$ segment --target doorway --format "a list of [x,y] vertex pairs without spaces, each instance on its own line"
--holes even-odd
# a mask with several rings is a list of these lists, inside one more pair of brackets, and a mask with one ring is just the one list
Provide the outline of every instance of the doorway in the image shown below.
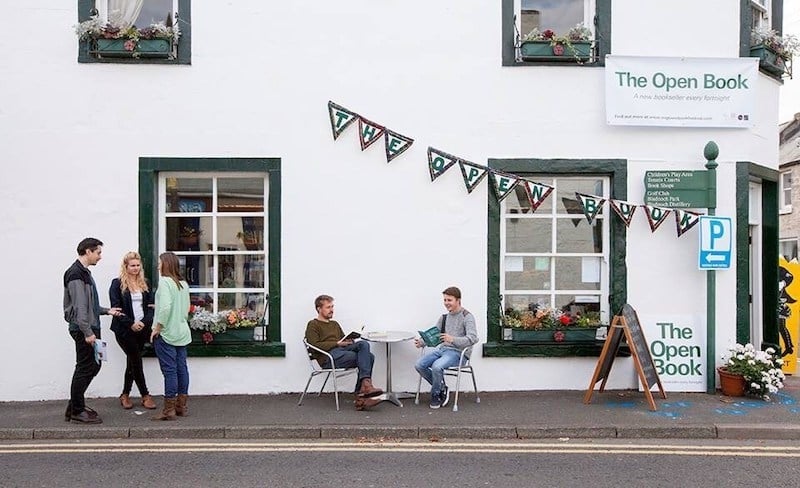
[[763,282],[762,278],[763,262],[763,252],[761,212],[762,190],[760,183],[751,181],[749,187],[748,251],[749,255],[749,290],[750,342],[760,349],[764,338],[763,321]]

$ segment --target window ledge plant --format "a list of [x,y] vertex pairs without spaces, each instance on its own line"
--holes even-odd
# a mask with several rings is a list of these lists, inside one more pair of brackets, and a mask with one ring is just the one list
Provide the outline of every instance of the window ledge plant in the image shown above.
[[523,60],[545,60],[574,61],[580,64],[591,59],[593,36],[591,30],[582,23],[578,23],[564,35],[559,35],[549,29],[541,31],[536,27],[523,37],[520,43],[520,54]]
[[792,59],[800,50],[800,41],[795,36],[791,35],[782,36],[772,29],[762,27],[760,28],[754,28],[751,32],[751,43],[750,54],[751,56],[760,58],[759,64],[762,69],[778,76],[783,76],[785,73],[791,77],[791,67]]
[[785,377],[781,369],[783,360],[776,356],[776,351],[770,347],[763,351],[759,351],[750,343],[743,345],[737,343],[728,350],[722,357],[725,364],[718,369],[728,373],[741,375],[745,381],[745,392],[750,395],[769,400],[769,394],[778,392],[784,385],[783,381]]
[[89,42],[94,53],[100,56],[124,56],[137,58],[143,56],[153,56],[174,58],[174,47],[180,36],[180,31],[178,25],[168,25],[164,22],[154,23],[146,27],[138,28],[134,25],[125,25],[113,21],[103,22],[96,14],[88,19],[74,26],[76,34],[81,41]]
[[190,309],[189,318],[189,325],[191,329],[203,332],[203,343],[208,344],[214,340],[214,335],[223,333],[230,329],[252,328],[256,326],[263,325],[263,317],[261,317],[253,310],[246,308],[221,311],[215,313],[193,305]]
[[540,335],[548,341],[563,342],[571,335],[570,331],[581,331],[580,336],[581,340],[595,340],[596,329],[604,326],[600,321],[600,312],[571,313],[549,307],[543,307],[536,304],[531,304],[528,310],[506,309],[503,318],[504,327],[512,328],[512,336],[526,337],[531,336],[524,331],[540,331],[545,333]]

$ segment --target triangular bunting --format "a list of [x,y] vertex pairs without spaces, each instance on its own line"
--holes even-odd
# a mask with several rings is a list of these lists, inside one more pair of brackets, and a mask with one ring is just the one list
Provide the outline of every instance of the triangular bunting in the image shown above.
[[359,133],[359,137],[362,151],[369,147],[383,135],[385,127],[381,126],[360,116],[358,117]]
[[629,227],[631,222],[637,206],[628,202],[619,200],[610,199],[609,201],[612,208],[616,213],[624,222],[627,228]]
[[665,221],[671,210],[669,209],[662,208],[648,205],[644,205],[644,210],[648,220],[648,223],[651,229],[651,233],[656,231],[659,226]]
[[341,133],[358,118],[357,114],[329,100],[328,105],[330,122],[334,140],[336,140]]
[[672,209],[675,214],[677,233],[678,237],[680,237],[699,222],[699,218],[701,214],[689,211],[677,209]]
[[389,129],[384,132],[385,147],[385,151],[387,162],[388,163],[405,151],[413,144],[414,140],[408,137],[404,136]]
[[496,197],[499,203],[501,201],[510,194],[521,180],[516,175],[495,172],[490,170],[490,178],[492,182]]
[[458,162],[460,167],[463,179],[468,193],[471,193],[475,188],[486,176],[488,172],[488,168],[476,164],[465,160],[459,160]]
[[457,157],[431,147],[428,147],[428,154],[429,170],[432,181],[449,169],[458,159]]
[[584,194],[576,192],[575,194],[589,223],[592,224],[596,216],[600,211],[605,200],[603,198],[591,195]]
[[538,208],[554,189],[555,187],[522,179],[522,184],[531,206],[531,212],[535,212]]

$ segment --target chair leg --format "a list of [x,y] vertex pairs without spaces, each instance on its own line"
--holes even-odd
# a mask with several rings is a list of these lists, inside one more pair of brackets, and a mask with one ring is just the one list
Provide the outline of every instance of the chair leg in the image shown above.
[[421,387],[421,382],[422,378],[420,375],[418,378],[418,383],[415,398],[415,404],[418,405],[419,403],[419,399]]
[[337,380],[337,376],[335,372],[333,375],[333,383],[335,398],[337,412],[338,411],[340,410],[338,392]]
[[299,406],[301,405],[312,379],[313,379],[314,375],[312,375],[314,374],[310,375],[304,390],[300,397],[300,398],[297,405]]
[[460,388],[461,368],[459,366],[458,371],[456,377],[457,377],[456,386],[455,397],[452,411],[454,412],[458,412],[458,401]]
[[477,387],[474,371],[471,367],[470,369],[470,373],[472,377],[472,380],[474,389],[476,396],[476,403],[480,403],[480,399]]
[[330,377],[331,373],[332,372],[327,372],[325,379],[319,391],[318,395],[319,397],[322,393]]

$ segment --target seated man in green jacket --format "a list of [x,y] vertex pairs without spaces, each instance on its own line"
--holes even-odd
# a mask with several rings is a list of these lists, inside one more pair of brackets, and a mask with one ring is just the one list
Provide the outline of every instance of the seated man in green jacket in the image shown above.
[[[374,356],[370,351],[370,344],[366,341],[354,341],[350,339],[344,339],[344,334],[338,322],[332,320],[334,309],[333,297],[326,295],[320,295],[315,300],[315,306],[318,313],[318,317],[308,322],[305,337],[308,343],[329,353],[332,357],[337,368],[358,367],[358,379],[355,390],[357,397],[355,401],[356,410],[363,410],[378,404],[381,400],[372,398],[384,392],[373,386],[371,378],[374,360]],[[318,361],[322,368],[331,368],[330,360],[324,355],[312,350],[312,357]]]

